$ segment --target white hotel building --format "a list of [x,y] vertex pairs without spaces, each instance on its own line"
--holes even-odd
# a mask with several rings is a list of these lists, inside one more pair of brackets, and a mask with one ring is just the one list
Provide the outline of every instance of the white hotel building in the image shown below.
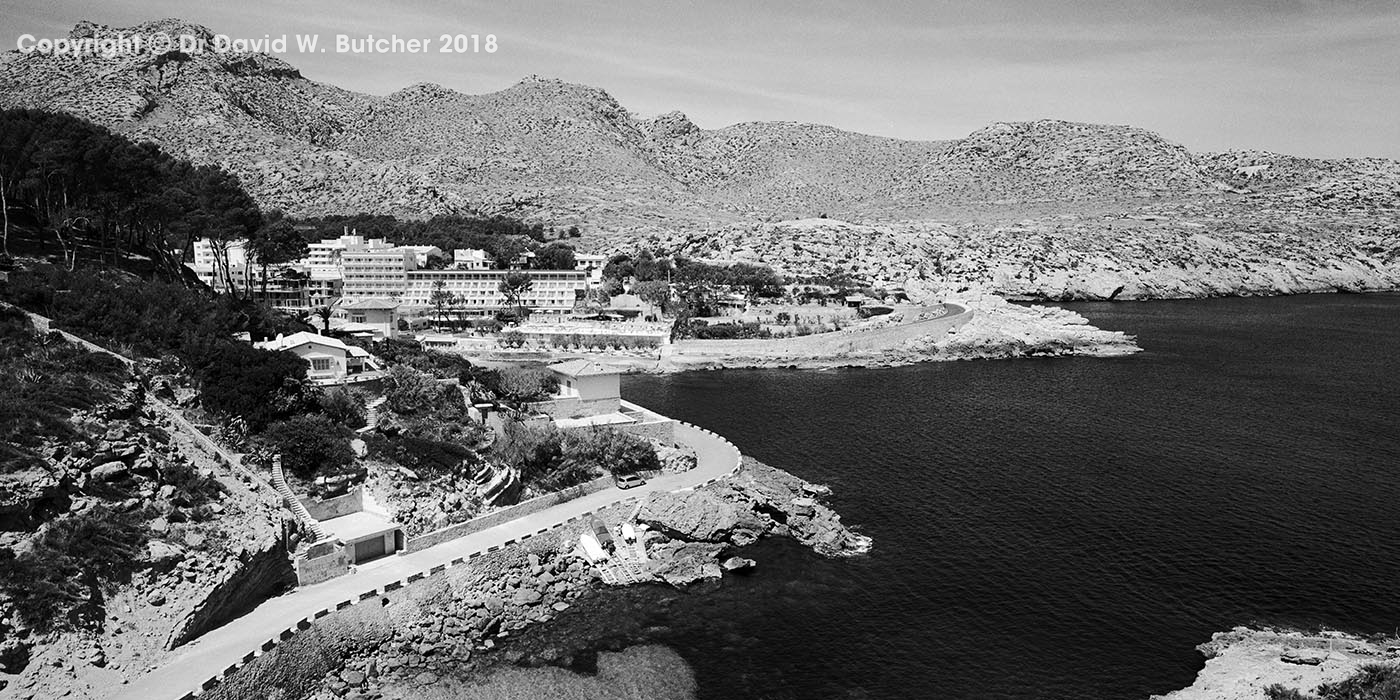
[[[406,289],[399,301],[410,306],[431,307],[430,298],[439,281],[443,283],[443,290],[453,294],[464,302],[450,307],[455,312],[465,312],[471,315],[488,316],[500,310],[507,310],[506,300],[499,290],[499,285],[508,273],[523,271],[501,270],[421,270],[408,272]],[[531,290],[522,295],[521,303],[532,310],[535,320],[562,319],[572,312],[576,302],[588,289],[588,272],[579,270],[525,270],[533,282]]]
[[[431,313],[430,297],[439,280],[446,291],[463,301],[451,307],[452,312],[485,317],[508,308],[499,287],[506,275],[520,270],[494,270],[485,251],[471,249],[454,251],[454,269],[422,270],[428,256],[442,254],[437,248],[389,245],[384,239],[366,239],[355,234],[310,244],[308,257],[292,266],[309,274],[293,288],[279,280],[269,279],[269,296],[287,308],[312,308],[332,303],[338,297],[352,302],[373,299],[398,301],[408,312]],[[599,273],[597,260],[581,260],[577,270],[523,270],[533,281],[532,289],[522,296],[522,303],[531,309],[537,320],[565,319]],[[195,242],[193,268],[203,280],[218,289],[224,288],[215,275],[215,253],[208,239]],[[241,240],[227,246],[234,285],[243,290],[257,284],[257,276],[248,272]]]

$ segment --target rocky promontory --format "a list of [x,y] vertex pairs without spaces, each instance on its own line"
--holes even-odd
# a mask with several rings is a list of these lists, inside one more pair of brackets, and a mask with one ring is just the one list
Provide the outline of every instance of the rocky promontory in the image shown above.
[[[546,624],[570,610],[584,595],[610,595],[598,571],[576,553],[579,535],[591,527],[580,522],[496,551],[371,601],[335,612],[235,673],[208,694],[213,698],[276,697],[299,698],[453,697],[451,690],[464,688],[486,670],[517,665],[568,666],[571,660],[557,648],[527,655],[509,643],[532,625]],[[763,565],[733,555],[762,537],[791,536],[827,556],[847,556],[869,551],[871,540],[848,529],[824,501],[828,490],[747,457],[738,473],[689,492],[651,494],[635,505],[620,504],[595,515],[611,528],[636,518],[648,556],[649,585],[671,586],[696,596],[723,584],[723,577]]]
[[1265,688],[1276,685],[1305,694],[1313,694],[1321,684],[1343,681],[1368,664],[1400,665],[1400,639],[1370,640],[1337,632],[1311,633],[1237,627],[1229,631],[1214,634],[1211,640],[1196,647],[1208,659],[1192,685],[1156,698],[1160,700],[1256,700],[1265,697]]

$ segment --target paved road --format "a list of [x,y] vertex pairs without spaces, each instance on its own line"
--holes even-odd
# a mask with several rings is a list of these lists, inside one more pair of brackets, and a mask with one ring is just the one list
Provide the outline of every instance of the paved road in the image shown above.
[[686,490],[729,474],[735,467],[739,452],[722,437],[679,422],[675,437],[697,450],[697,468],[682,473],[661,475],[642,486],[627,490],[608,488],[492,528],[486,529],[430,548],[384,558],[359,566],[357,572],[268,600],[249,613],[175,650],[162,667],[140,676],[120,689],[119,700],[172,700],[199,689],[204,682],[241,661],[247,655],[304,618],[375,589],[506,543],[633,497],[652,492]]

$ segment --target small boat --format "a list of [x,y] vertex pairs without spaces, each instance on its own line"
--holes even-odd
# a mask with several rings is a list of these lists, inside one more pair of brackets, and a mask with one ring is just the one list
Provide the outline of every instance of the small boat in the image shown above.
[[597,539],[590,533],[583,533],[580,537],[580,544],[583,549],[585,558],[593,563],[597,563],[608,560],[610,556],[599,543]]
[[628,542],[632,542],[637,539],[635,530],[630,522],[624,522],[621,526],[623,539]]
[[595,517],[590,520],[590,524],[597,543],[606,548],[614,546],[614,540],[608,528],[604,522]]

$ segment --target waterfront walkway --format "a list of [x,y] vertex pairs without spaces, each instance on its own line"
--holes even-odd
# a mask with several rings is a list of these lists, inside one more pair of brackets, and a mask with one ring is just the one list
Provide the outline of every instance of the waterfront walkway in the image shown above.
[[171,700],[195,696],[258,655],[264,653],[327,613],[378,595],[453,565],[469,565],[472,557],[539,534],[599,510],[655,492],[689,490],[732,474],[738,467],[740,456],[733,444],[708,430],[677,422],[675,437],[697,451],[697,467],[682,473],[660,475],[642,486],[626,490],[610,487],[491,528],[421,550],[382,558],[359,566],[357,572],[267,600],[252,611],[171,652],[161,667],[134,678],[113,696],[122,700]]

